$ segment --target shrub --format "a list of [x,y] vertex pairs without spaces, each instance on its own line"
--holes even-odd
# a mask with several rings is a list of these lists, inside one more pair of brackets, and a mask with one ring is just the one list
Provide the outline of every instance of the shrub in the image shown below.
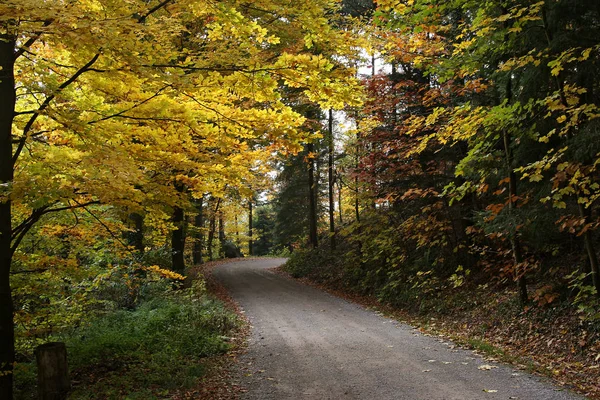
[[[224,308],[223,304],[208,297],[203,293],[194,293],[194,289],[180,290],[168,295],[144,302],[136,309],[113,311],[101,317],[94,319],[85,326],[53,339],[67,342],[69,363],[73,380],[77,382],[71,395],[71,399],[151,399],[158,398],[173,390],[193,386],[204,373],[203,358],[225,352],[231,347],[226,336],[240,324],[237,316]],[[33,366],[22,365],[16,370],[17,390],[17,399],[31,399]]]

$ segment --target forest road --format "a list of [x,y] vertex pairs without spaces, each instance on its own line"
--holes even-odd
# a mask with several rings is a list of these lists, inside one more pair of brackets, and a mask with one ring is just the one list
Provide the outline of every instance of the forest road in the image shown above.
[[288,278],[269,270],[283,263],[285,259],[255,259],[229,263],[216,268],[212,274],[226,287],[250,320],[252,328],[248,351],[241,358],[236,376],[239,384],[247,390],[240,397],[251,400],[312,399],[365,399],[374,400],[397,399],[425,399],[429,400],[454,399],[532,399],[536,400],[583,399],[578,396],[551,384],[546,380],[500,364],[487,361],[470,351],[456,348],[451,342],[424,335],[410,326],[391,320],[359,306]]

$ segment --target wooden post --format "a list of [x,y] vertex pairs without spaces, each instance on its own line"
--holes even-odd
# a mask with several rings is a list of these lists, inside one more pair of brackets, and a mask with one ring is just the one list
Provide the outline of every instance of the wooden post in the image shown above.
[[68,374],[67,353],[65,344],[61,342],[51,342],[37,347],[35,352],[38,370],[38,400],[66,400],[68,391],[70,390],[70,382]]

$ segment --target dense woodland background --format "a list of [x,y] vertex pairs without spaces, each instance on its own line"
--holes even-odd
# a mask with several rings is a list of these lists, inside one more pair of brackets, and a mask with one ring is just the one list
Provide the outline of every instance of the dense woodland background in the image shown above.
[[[526,353],[561,381],[580,379],[579,388],[593,394],[600,360],[600,273],[598,261],[600,174],[600,3],[596,0],[495,1],[367,0],[254,1],[138,0],[49,1],[11,0],[0,3],[0,359],[0,392],[27,399],[35,379],[34,348],[50,340],[66,340],[73,358],[76,398],[85,398],[90,386],[103,398],[133,393],[143,399],[193,386],[205,367],[197,367],[199,358],[228,350],[228,337],[241,323],[208,295],[201,282],[176,290],[193,266],[222,258],[256,255],[289,255],[287,271],[350,293],[368,296],[421,316],[439,318],[455,330]],[[169,388],[163,370],[183,371]],[[164,345],[176,336],[178,345]]]

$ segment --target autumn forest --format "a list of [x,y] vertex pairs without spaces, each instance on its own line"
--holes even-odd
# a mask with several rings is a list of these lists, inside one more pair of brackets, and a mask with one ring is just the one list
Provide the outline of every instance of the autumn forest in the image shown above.
[[[220,259],[259,256],[290,257],[284,269],[292,276],[406,312],[428,328],[460,331],[464,340],[490,341],[507,352],[528,349],[537,368],[560,380],[577,381],[578,390],[599,397],[600,323],[600,212],[600,3],[596,0],[314,0],[298,1],[280,0],[3,0],[0,4],[0,387],[1,399],[32,398],[27,388],[35,385],[35,348],[51,340],[68,343],[76,399],[90,387],[102,398],[119,398],[89,370],[121,371],[106,359],[143,340],[108,327],[130,325],[156,333],[179,317],[183,330],[149,342],[147,349],[121,358],[149,365],[145,374],[119,383],[121,394],[137,385],[152,387],[135,398],[162,398],[177,391],[160,383],[161,370],[188,370],[175,385],[181,389],[205,373],[193,370],[198,358],[226,352],[231,346],[224,338],[244,322],[211,296],[198,271]],[[160,350],[176,347],[190,365],[173,367],[172,355],[156,356]]]

